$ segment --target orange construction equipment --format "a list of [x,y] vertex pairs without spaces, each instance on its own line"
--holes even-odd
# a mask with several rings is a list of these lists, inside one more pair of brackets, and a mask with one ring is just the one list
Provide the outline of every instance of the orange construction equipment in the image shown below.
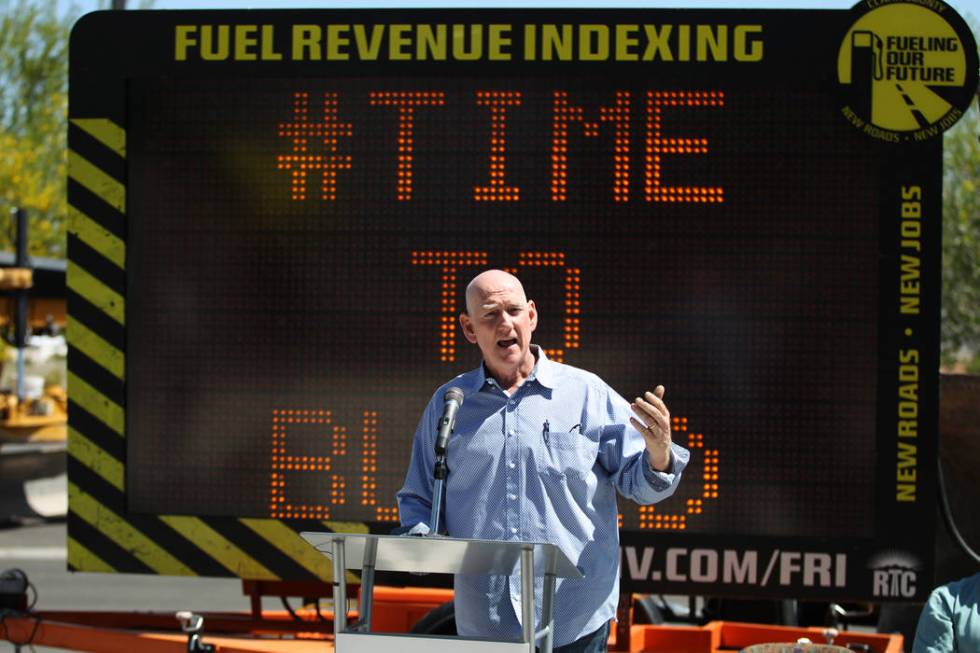
[[[197,633],[202,644],[213,646],[216,653],[332,653],[333,613],[306,608],[288,613],[284,611],[262,612],[254,600],[252,613],[201,613],[201,631],[181,630],[181,624],[174,613],[96,612],[66,612],[42,611],[16,616],[7,615],[0,623],[0,638],[21,645],[34,644],[95,653],[181,653],[190,650],[188,638]],[[818,643],[825,641],[823,627],[795,628],[731,622],[714,621],[702,626],[634,625],[629,629],[629,642],[610,641],[611,649],[634,652],[653,651],[664,653],[722,653],[738,651],[750,645],[764,643],[794,643],[802,637]],[[374,587],[373,631],[405,633],[430,610],[452,599],[451,589]],[[903,653],[902,635],[841,631],[834,640],[836,645],[863,644],[873,653]],[[261,589],[246,582],[244,590],[254,598]],[[356,613],[348,612],[348,618],[356,617]]]

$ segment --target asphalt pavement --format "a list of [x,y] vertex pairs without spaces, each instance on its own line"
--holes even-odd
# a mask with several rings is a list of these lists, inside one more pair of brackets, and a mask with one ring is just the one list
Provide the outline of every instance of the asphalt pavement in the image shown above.
[[[33,589],[28,591],[28,601],[34,601],[35,610],[81,610],[174,611],[249,611],[249,598],[243,594],[241,581],[237,579],[84,573],[68,572],[66,557],[66,523],[38,521],[10,527],[0,527],[0,572],[18,568],[25,573]],[[36,646],[24,646],[21,650],[39,653],[61,653],[64,649]],[[269,609],[282,609],[277,599],[266,599],[263,606]],[[0,639],[0,653],[15,650],[11,643]]]

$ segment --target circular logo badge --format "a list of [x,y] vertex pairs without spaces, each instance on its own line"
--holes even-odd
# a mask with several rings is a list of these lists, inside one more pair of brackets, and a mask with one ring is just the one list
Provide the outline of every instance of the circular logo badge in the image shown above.
[[846,98],[842,113],[857,128],[876,139],[897,143],[928,140],[939,135],[954,124],[968,107],[977,89],[978,61],[976,43],[968,26],[952,8],[940,0],[866,0],[854,7],[855,19],[841,41],[837,59],[837,78]]

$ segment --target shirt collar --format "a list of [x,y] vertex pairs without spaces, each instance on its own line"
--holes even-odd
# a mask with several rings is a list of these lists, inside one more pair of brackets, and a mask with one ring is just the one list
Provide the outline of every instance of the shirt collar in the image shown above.
[[535,350],[537,357],[537,361],[528,380],[536,380],[541,386],[551,389],[555,388],[556,364],[548,359],[543,348],[533,344],[530,346]]
[[[548,359],[543,349],[534,343],[529,346],[536,358],[536,362],[526,381],[531,382],[535,381],[543,387],[553,389],[556,371],[556,364]],[[472,387],[466,390],[467,395],[480,390],[493,378],[487,372],[486,364],[482,362],[480,366],[475,372]]]

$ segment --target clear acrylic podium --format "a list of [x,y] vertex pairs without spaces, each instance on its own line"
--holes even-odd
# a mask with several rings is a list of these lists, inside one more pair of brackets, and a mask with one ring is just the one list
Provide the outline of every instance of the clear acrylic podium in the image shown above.
[[[332,558],[333,582],[335,650],[339,653],[434,653],[451,651],[461,653],[534,653],[538,639],[542,653],[551,653],[553,637],[553,600],[556,578],[583,578],[582,574],[556,546],[545,543],[473,540],[434,536],[423,537],[321,532],[304,532],[300,535],[320,552]],[[520,567],[522,611],[522,641],[500,641],[486,639],[393,633],[371,633],[372,594],[375,570],[426,573],[510,575],[516,567]],[[349,626],[343,617],[337,618],[347,604],[345,570],[361,570],[361,589],[358,622]],[[536,573],[544,577],[541,629],[535,633],[534,577]]]

